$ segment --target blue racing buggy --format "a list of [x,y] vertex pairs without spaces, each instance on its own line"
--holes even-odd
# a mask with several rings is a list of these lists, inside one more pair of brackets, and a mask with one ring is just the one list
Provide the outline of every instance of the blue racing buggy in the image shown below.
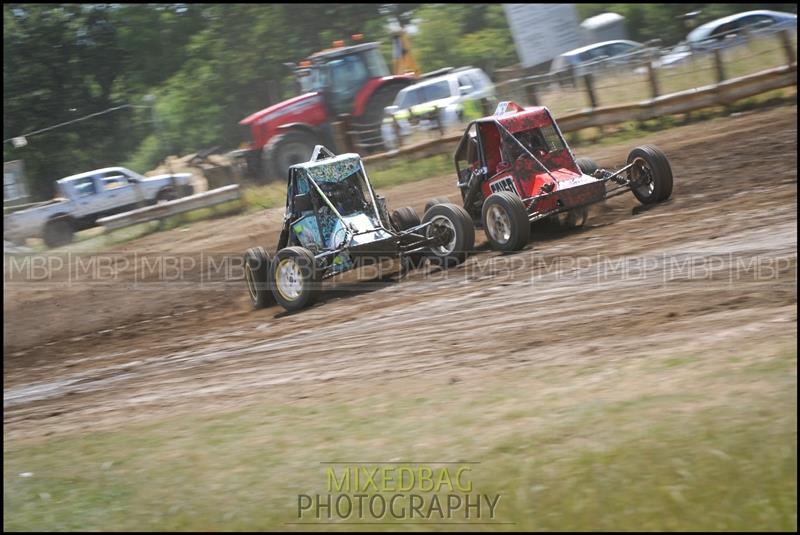
[[361,158],[356,154],[335,155],[321,145],[317,145],[309,161],[291,166],[288,172],[287,200],[283,224],[276,252],[272,258],[263,247],[253,247],[246,252],[244,260],[245,281],[254,308],[262,308],[276,301],[287,310],[294,311],[313,304],[321,290],[322,280],[366,264],[389,258],[398,258],[403,266],[413,264],[426,257],[447,266],[462,263],[474,245],[474,231],[471,218],[462,207],[447,203],[429,207],[421,220],[412,207],[404,207],[389,214],[385,199],[376,193],[370,183]]

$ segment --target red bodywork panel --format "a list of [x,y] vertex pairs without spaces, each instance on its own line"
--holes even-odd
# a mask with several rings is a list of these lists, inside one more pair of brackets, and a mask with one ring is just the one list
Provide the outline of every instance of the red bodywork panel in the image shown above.
[[253,148],[260,149],[277,133],[280,126],[295,123],[300,123],[312,127],[316,127],[328,121],[328,114],[321,95],[317,92],[311,92],[276,104],[252,114],[239,122],[243,125],[250,125],[253,139]]
[[[240,121],[240,125],[249,125],[251,129],[254,149],[261,149],[279,130],[282,125],[301,124],[315,128],[331,120],[323,100],[323,96],[318,92],[312,92],[278,103],[254,113]],[[355,97],[353,111],[353,116],[357,117],[363,114],[365,106],[375,91],[387,83],[391,83],[398,80],[411,81],[415,79],[412,75],[402,75],[370,79],[360,90]]]
[[605,194],[605,188],[603,183],[592,178],[584,177],[567,147],[541,156],[537,156],[551,172],[549,173],[541,169],[533,158],[526,154],[518,157],[515,162],[502,162],[500,124],[512,134],[545,127],[555,124],[548,110],[542,107],[533,107],[514,113],[482,119],[478,123],[483,150],[489,178],[480,187],[484,199],[493,193],[503,190],[514,191],[522,200],[552,192],[554,194],[538,199],[534,211],[545,212],[562,207],[577,206],[601,200]]

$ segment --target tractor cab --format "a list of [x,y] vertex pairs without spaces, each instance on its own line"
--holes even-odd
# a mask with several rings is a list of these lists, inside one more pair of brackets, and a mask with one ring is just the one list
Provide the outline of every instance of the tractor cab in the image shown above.
[[388,67],[378,48],[378,43],[365,43],[357,45],[345,46],[321,51],[310,56],[309,60],[300,64],[301,68],[297,70],[298,78],[308,77],[308,80],[301,80],[299,85],[312,91],[317,91],[327,96],[329,107],[334,115],[352,113],[357,96],[370,79],[379,79],[390,75]]
[[[333,48],[312,54],[309,58],[296,65],[286,64],[294,70],[300,95],[271,105],[244,118],[239,122],[250,129],[252,140],[241,154],[247,160],[247,168],[255,175],[267,180],[285,177],[290,166],[307,160],[317,144],[323,144],[343,151],[349,148],[336,146],[339,140],[365,154],[380,152],[385,148],[381,131],[384,108],[392,102],[399,91],[415,81],[414,74],[391,75],[376,43],[361,43],[345,46],[343,41],[336,41]],[[348,134],[342,141],[335,134],[333,121],[345,121]],[[346,121],[342,115],[349,115]]]

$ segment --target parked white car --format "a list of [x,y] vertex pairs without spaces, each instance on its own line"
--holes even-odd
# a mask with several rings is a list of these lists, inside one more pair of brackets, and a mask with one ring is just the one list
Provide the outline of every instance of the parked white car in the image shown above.
[[[410,135],[414,127],[429,129],[440,126],[447,128],[458,125],[463,122],[466,108],[480,106],[479,102],[485,99],[493,106],[495,99],[495,88],[489,76],[482,69],[471,67],[463,67],[432,78],[426,79],[403,89],[398,93],[392,105],[385,108],[385,117],[382,127],[383,142],[391,148],[397,148],[398,141],[394,124],[396,121],[401,136]],[[438,115],[439,125],[434,119]]]
[[644,44],[627,40],[612,40],[595,43],[565,52],[556,57],[551,64],[550,74],[556,77],[559,82],[575,85],[581,77],[587,74],[592,74],[613,67],[623,67],[629,65],[634,66],[639,64],[644,54],[647,54],[649,50]]
[[188,173],[173,174],[145,177],[123,167],[111,167],[70,176],[57,181],[58,198],[4,215],[4,239],[22,245],[27,238],[42,237],[48,247],[56,247],[72,242],[74,232],[93,227],[100,218],[157,202],[171,200],[193,193],[192,175]]

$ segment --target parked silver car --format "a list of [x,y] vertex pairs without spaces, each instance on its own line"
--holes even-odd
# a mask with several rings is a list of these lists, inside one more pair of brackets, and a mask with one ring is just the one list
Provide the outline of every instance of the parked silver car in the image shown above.
[[554,76],[562,83],[575,83],[578,78],[590,73],[595,73],[610,67],[616,67],[628,65],[637,60],[648,50],[646,46],[638,42],[626,40],[614,40],[596,43],[571,50],[560,55],[553,60],[549,73]]
[[758,34],[772,33],[785,29],[797,29],[797,15],[793,14],[766,10],[754,10],[723,17],[703,24],[691,31],[684,40],[661,58],[660,62],[662,66],[669,66],[688,59],[694,54],[707,52],[717,48],[735,46],[743,43],[745,39],[745,33]]

